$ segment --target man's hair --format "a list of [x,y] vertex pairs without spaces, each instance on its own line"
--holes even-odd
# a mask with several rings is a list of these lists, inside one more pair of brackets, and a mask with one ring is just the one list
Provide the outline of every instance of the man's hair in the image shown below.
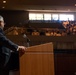
[[3,17],[0,15],[0,21],[4,21]]

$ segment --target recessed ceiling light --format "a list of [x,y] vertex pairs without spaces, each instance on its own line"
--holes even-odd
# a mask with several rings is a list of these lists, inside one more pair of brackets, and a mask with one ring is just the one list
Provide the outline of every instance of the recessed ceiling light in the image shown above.
[[67,10],[70,11],[70,9]]
[[75,5],[76,7],[76,4]]
[[3,6],[2,8],[4,9],[6,7]]
[[6,3],[6,1],[3,1],[3,3]]

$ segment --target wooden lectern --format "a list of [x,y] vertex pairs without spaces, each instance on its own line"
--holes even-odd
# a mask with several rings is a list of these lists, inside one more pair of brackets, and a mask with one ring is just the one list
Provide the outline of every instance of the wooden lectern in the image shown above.
[[20,75],[54,75],[54,59],[53,48],[53,44],[51,43],[45,43],[47,44],[43,44],[35,46],[28,47],[28,48],[25,53],[26,54],[24,54],[19,58],[20,60]]

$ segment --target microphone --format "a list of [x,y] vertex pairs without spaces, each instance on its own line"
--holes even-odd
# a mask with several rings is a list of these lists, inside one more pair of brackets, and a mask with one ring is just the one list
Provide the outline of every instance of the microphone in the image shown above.
[[23,36],[23,37],[27,39],[27,42],[30,42],[30,40],[26,35],[25,33]]
[[29,44],[30,40],[25,33],[23,36],[27,41],[27,47],[29,47]]

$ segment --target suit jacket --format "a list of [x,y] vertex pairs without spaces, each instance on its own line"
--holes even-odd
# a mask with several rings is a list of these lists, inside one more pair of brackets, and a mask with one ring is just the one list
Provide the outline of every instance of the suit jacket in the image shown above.
[[17,51],[18,45],[14,43],[8,39],[7,38],[4,34],[3,30],[0,28],[0,67],[6,65],[6,63],[7,63],[9,59],[11,54],[11,50],[16,51]]

